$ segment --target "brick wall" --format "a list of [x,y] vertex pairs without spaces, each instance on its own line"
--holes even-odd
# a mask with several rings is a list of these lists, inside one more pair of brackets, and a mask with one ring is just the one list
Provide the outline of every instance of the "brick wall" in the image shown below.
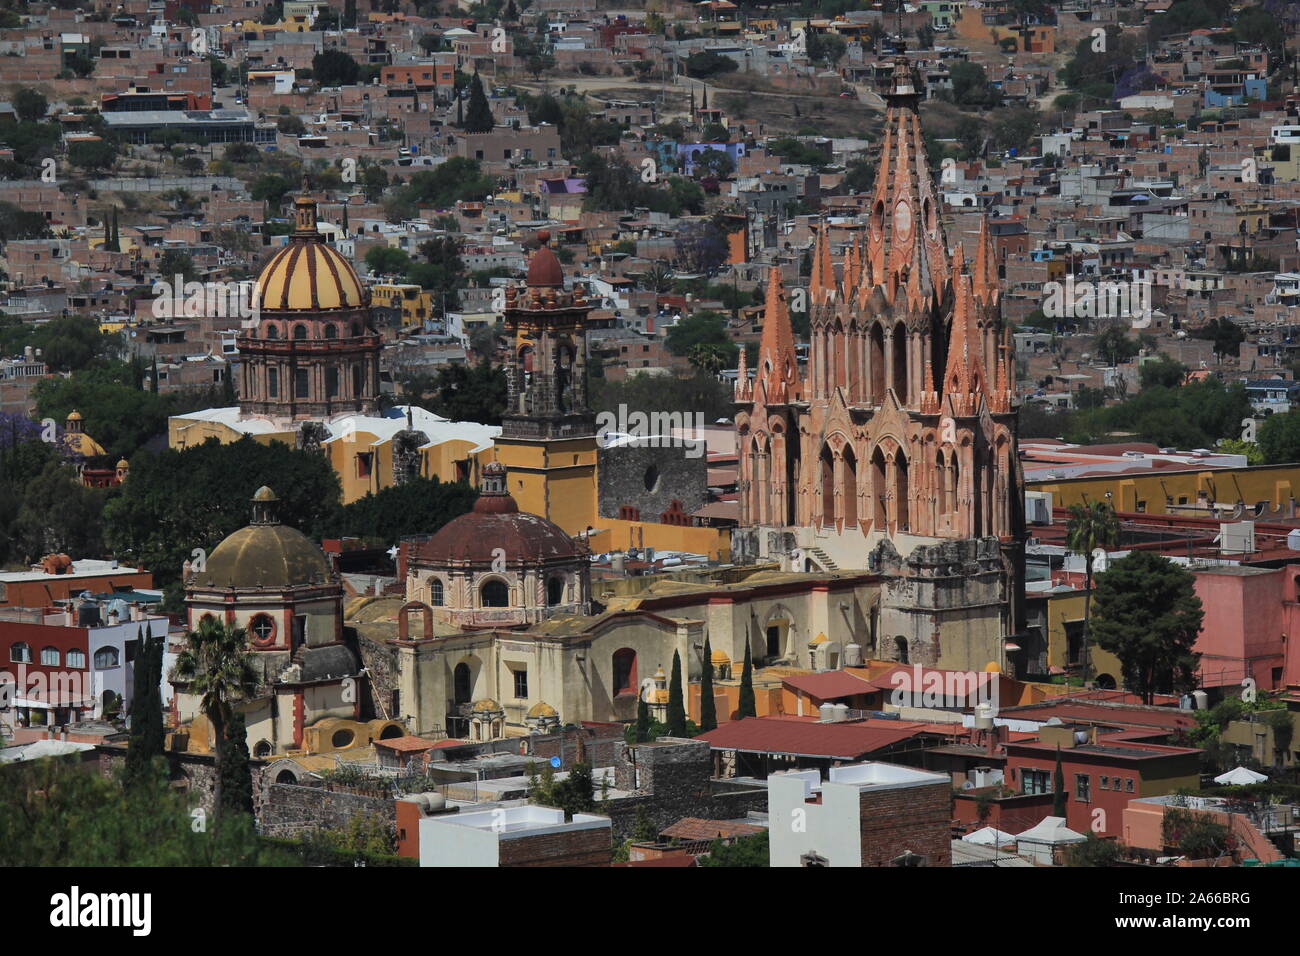
[[611,860],[612,846],[608,827],[586,829],[499,840],[499,866],[518,867],[607,866]]
[[887,866],[895,859],[909,851],[924,857],[926,866],[951,866],[950,824],[951,788],[947,781],[895,789],[864,790],[860,797],[862,863],[864,867]]
[[308,831],[324,829],[345,829],[353,816],[364,814],[375,815],[391,826],[396,827],[396,802],[390,797],[379,797],[315,787],[286,784],[272,784],[265,788],[266,798],[258,814],[259,831],[268,836],[296,839],[304,837]]

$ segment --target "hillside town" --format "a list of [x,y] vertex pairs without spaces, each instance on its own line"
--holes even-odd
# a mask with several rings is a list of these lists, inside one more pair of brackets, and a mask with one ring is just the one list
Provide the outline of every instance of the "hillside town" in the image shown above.
[[648,0],[608,10],[589,0],[0,0],[0,808],[0,863],[12,866],[583,867],[870,867],[1158,870],[1164,877],[1300,865],[1300,511],[1300,3],[1233,0]]

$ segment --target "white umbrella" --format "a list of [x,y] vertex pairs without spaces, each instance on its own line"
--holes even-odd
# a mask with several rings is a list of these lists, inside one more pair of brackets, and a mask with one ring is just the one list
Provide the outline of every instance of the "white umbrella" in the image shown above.
[[1267,776],[1240,766],[1214,778],[1217,784],[1244,785],[1258,783],[1268,780]]

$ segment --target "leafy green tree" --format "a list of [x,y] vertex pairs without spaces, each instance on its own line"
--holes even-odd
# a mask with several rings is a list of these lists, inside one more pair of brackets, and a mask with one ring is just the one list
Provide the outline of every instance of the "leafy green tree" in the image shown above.
[[11,103],[20,120],[24,122],[38,122],[43,120],[48,110],[48,100],[39,92],[29,87],[22,87],[12,94]]
[[1245,333],[1241,327],[1226,317],[1220,317],[1209,322],[1201,328],[1192,332],[1196,337],[1212,341],[1214,353],[1222,360],[1226,356],[1238,356],[1241,344],[1245,341]]
[[1066,853],[1066,865],[1072,867],[1115,867],[1123,860],[1123,846],[1117,841],[1100,837],[1090,831],[1085,841],[1072,845]]
[[154,770],[154,760],[164,756],[165,738],[160,684],[163,678],[163,637],[150,635],[142,625],[139,631],[133,677],[133,696],[130,711],[130,733],[125,763],[124,780],[127,786],[132,786]]
[[311,534],[338,510],[341,494],[339,479],[323,456],[276,442],[261,444],[246,436],[236,443],[223,444],[215,439],[188,448],[139,453],[131,457],[131,478],[104,508],[105,536],[116,557],[150,568],[157,586],[165,588],[179,579],[183,565],[197,546],[211,551],[222,539],[248,524],[252,492],[261,484],[273,488],[281,499],[279,517],[283,523]]
[[756,709],[756,701],[753,683],[753,676],[751,650],[747,640],[745,651],[739,691],[738,708],[737,715],[739,719],[757,716]]
[[280,208],[286,195],[296,188],[296,183],[286,176],[276,173],[270,173],[254,179],[250,186],[250,195],[254,200],[266,203],[276,210]]
[[1219,857],[1230,851],[1233,842],[1231,832],[1227,826],[1217,822],[1206,813],[1198,812],[1175,804],[1166,806],[1162,819],[1162,842],[1166,848],[1175,850],[1191,859],[1207,859]]
[[1083,556],[1085,563],[1085,591],[1083,653],[1081,673],[1085,683],[1089,675],[1089,617],[1093,590],[1094,552],[1099,549],[1109,549],[1117,546],[1119,537],[1119,523],[1114,509],[1105,501],[1094,501],[1088,503],[1071,505],[1068,510],[1067,533],[1067,546],[1076,554]]
[[670,679],[667,713],[668,732],[671,737],[682,737],[686,735],[686,719],[683,696],[683,685],[681,661],[679,652],[675,649]]
[[68,160],[75,166],[88,172],[102,172],[110,170],[116,161],[118,153],[117,145],[108,140],[87,140],[72,143],[68,150]]
[[1161,354],[1155,359],[1143,362],[1139,367],[1139,379],[1141,387],[1145,389],[1154,386],[1170,388],[1181,386],[1186,379],[1189,367],[1167,355]]
[[129,458],[151,439],[166,432],[168,415],[175,409],[172,399],[141,388],[135,372],[126,363],[114,363],[104,368],[91,369],[63,378],[51,378],[39,382],[33,392],[39,416],[61,422],[74,410],[82,411],[85,432],[99,442],[112,459]]
[[1140,348],[1139,342],[1127,335],[1123,327],[1117,324],[1107,327],[1094,340],[1093,347],[1097,354],[1104,357],[1114,366],[1126,361],[1137,355]]
[[960,106],[972,106],[991,107],[999,105],[1001,98],[1000,92],[992,86],[983,68],[974,62],[960,61],[952,65],[949,71],[953,89],[953,101]]
[[1193,650],[1205,615],[1190,572],[1162,556],[1148,551],[1134,551],[1114,562],[1097,579],[1091,628],[1097,646],[1120,659],[1127,686],[1151,705],[1156,692],[1187,692],[1195,688],[1200,655]]
[[411,268],[411,260],[409,254],[398,248],[387,246],[376,246],[368,250],[365,256],[365,263],[370,272],[378,276],[391,275],[404,275]]
[[352,85],[358,82],[361,71],[360,66],[354,58],[342,50],[336,49],[328,49],[314,56],[312,62],[312,76],[321,86],[336,87]]
[[689,355],[692,349],[699,345],[716,346],[725,351],[729,361],[736,356],[736,347],[728,334],[726,320],[721,313],[703,310],[684,317],[669,328],[665,342],[669,350],[676,355]]
[[220,796],[222,813],[253,815],[254,810],[249,748],[247,744],[245,715],[237,709],[230,714],[229,723],[219,745],[221,752],[220,765],[221,781]]
[[713,841],[708,854],[698,859],[699,865],[707,867],[766,867],[770,865],[769,834],[765,831],[751,836],[737,838],[728,843],[720,839]]
[[495,126],[495,122],[490,105],[487,99],[481,78],[476,72],[471,80],[469,98],[463,127],[467,133],[482,133],[491,132]]
[[405,399],[453,421],[471,421],[491,425],[499,425],[506,407],[507,389],[503,370],[485,358],[475,365],[448,365],[432,375],[415,375],[402,380],[402,394]]
[[713,674],[711,644],[706,634],[703,652],[703,659],[701,689],[701,717],[700,728],[702,732],[707,732],[717,728],[716,703],[714,699]]
[[336,515],[325,521],[325,533],[332,537],[362,537],[373,538],[389,543],[396,543],[402,535],[425,532],[432,533],[454,518],[471,510],[478,494],[469,484],[462,482],[443,482],[435,476],[413,478],[366,495],[340,508]]
[[232,774],[228,765],[235,755],[227,743],[228,728],[234,725],[234,709],[239,702],[251,698],[257,687],[257,676],[247,650],[247,635],[243,628],[231,626],[209,615],[200,620],[198,630],[188,630],[185,635],[186,644],[178,656],[175,669],[176,681],[186,683],[189,694],[199,697],[201,709],[211,725],[215,741],[216,770],[213,799],[218,815],[225,815],[232,809],[224,793],[225,784]]
[[1290,412],[1268,416],[1260,427],[1258,433],[1259,446],[1267,463],[1276,464],[1300,462],[1300,414]]
[[85,487],[67,464],[57,461],[49,461],[42,472],[26,484],[14,526],[14,542],[29,563],[51,552],[85,556],[98,556],[104,553],[102,513],[106,491]]
[[19,763],[0,772],[0,837],[0,865],[11,867],[55,867],[194,866],[213,867],[290,865],[290,858],[261,842],[249,817],[220,817],[206,826],[198,826],[191,813],[190,796],[173,790],[162,772],[143,779],[128,788],[83,766],[56,758]]

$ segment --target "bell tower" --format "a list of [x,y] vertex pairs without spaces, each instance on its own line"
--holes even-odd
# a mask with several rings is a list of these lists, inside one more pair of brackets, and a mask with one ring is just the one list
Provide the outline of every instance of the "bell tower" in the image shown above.
[[591,307],[580,285],[566,292],[563,268],[550,246],[550,233],[544,230],[537,235],[541,244],[530,261],[524,286],[507,288],[503,324],[511,345],[506,367],[508,400],[496,446],[498,460],[508,468],[509,491],[522,510],[546,517],[571,534],[582,533],[595,524],[597,515],[596,488],[597,441],[594,415],[588,404],[586,369],[586,323]]

